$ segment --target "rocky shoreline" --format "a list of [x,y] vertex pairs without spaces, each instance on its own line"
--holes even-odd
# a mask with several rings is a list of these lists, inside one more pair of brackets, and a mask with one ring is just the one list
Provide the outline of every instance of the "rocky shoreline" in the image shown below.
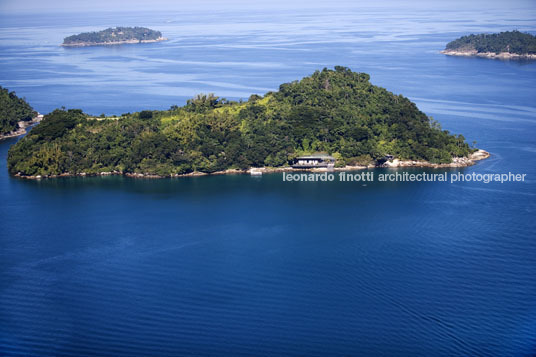
[[89,46],[116,45],[128,44],[147,43],[151,43],[169,40],[165,37],[161,37],[153,40],[137,40],[135,39],[122,41],[104,42],[84,42],[68,44],[61,44],[62,47],[85,47]]
[[43,119],[43,115],[39,114],[31,120],[29,121],[19,121],[18,123],[19,129],[16,130],[5,134],[0,134],[0,140],[15,137],[26,134],[27,130],[26,129],[31,126],[38,123]]
[[[65,173],[57,175],[43,175],[29,176],[18,174],[13,176],[25,179],[35,179],[69,177],[109,176],[116,175],[120,175],[133,178],[158,179],[164,178],[193,177],[215,175],[235,174],[268,173],[287,172],[291,171],[326,172],[327,168],[309,169],[295,169],[288,166],[275,168],[269,167],[251,168],[246,170],[230,169],[211,173],[193,172],[186,174],[177,174],[165,176],[147,173],[126,173],[118,171],[102,172],[93,174],[85,173],[76,173],[78,174]],[[408,167],[412,167],[417,168],[421,167],[436,168],[454,168],[465,167],[474,165],[478,161],[486,159],[491,156],[487,151],[479,150],[467,157],[463,158],[454,158],[452,163],[446,164],[435,164],[424,161],[401,160],[395,159],[391,160],[380,166],[373,165],[353,166],[349,166],[334,168],[333,171],[345,171],[369,169],[381,167],[399,168]]]
[[536,60],[536,54],[519,54],[507,52],[496,53],[492,52],[478,52],[475,50],[467,50],[463,51],[453,50],[444,50],[439,52],[450,56],[481,57],[495,59],[509,60],[510,59],[527,59]]

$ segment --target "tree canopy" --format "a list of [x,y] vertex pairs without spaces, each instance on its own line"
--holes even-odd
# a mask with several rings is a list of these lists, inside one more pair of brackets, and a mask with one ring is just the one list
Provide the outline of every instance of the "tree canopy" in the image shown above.
[[507,52],[521,55],[532,54],[536,54],[536,37],[528,33],[524,33],[517,31],[509,31],[496,34],[473,34],[461,37],[448,43],[445,50],[471,51],[475,50],[479,53],[491,52],[496,53]]
[[93,173],[105,171],[117,171],[125,173],[145,173],[163,175],[182,174],[197,171],[209,173],[230,168],[243,169],[254,166],[286,166],[295,156],[316,152],[325,152],[337,157],[339,165],[371,162],[388,154],[402,159],[425,160],[435,163],[448,163],[455,157],[468,156],[472,150],[461,135],[457,136],[443,130],[406,98],[370,84],[368,74],[354,72],[344,67],[335,67],[335,71],[325,69],[301,80],[281,85],[278,91],[270,92],[263,96],[253,95],[245,102],[228,101],[211,94],[197,96],[182,107],[172,106],[168,111],[146,111],[103,119],[91,117],[79,110],[56,110],[46,116],[42,122],[9,150],[8,167],[11,174],[34,175]]

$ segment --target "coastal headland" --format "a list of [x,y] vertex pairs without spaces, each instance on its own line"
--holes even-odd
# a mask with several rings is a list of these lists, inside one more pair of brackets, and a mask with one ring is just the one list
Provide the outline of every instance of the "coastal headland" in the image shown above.
[[4,134],[0,134],[0,140],[1,140],[13,137],[17,137],[23,135],[27,133],[27,129],[33,125],[39,123],[43,118],[43,114],[39,114],[29,121],[19,121],[18,124],[18,129],[12,131]]

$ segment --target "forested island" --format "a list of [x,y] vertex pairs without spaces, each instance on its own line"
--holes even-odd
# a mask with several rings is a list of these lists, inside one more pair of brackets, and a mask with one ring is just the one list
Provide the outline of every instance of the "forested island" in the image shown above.
[[151,29],[143,27],[118,27],[114,28],[110,28],[97,32],[88,32],[70,36],[65,38],[62,45],[67,47],[80,46],[109,45],[156,42],[166,40],[160,31],[151,30]]
[[475,56],[491,58],[508,59],[536,59],[536,36],[530,34],[517,31],[508,31],[495,34],[473,34],[461,37],[448,43],[445,49],[440,52],[447,55],[462,56]]
[[398,159],[413,160],[436,164],[448,164],[461,158],[465,160],[477,150],[467,144],[463,136],[451,134],[422,112],[408,99],[371,84],[368,74],[354,72],[347,68],[338,66],[333,70],[324,69],[298,81],[282,84],[277,92],[269,92],[263,96],[253,95],[246,101],[235,102],[211,95],[200,95],[188,101],[184,107],[173,106],[168,110],[127,113],[117,117],[92,117],[77,109],[58,109],[50,113],[22,139],[10,148],[8,155],[8,169],[11,174],[24,177],[98,174],[109,173],[135,175],[173,176],[196,173],[213,173],[228,170],[245,170],[252,167],[288,167],[290,161],[297,156],[315,152],[329,153],[337,159],[337,166],[370,164],[386,155],[391,155]]
[[37,121],[37,114],[29,104],[24,99],[17,96],[15,92],[9,92],[9,90],[0,86],[0,139],[21,135],[25,133],[25,128]]

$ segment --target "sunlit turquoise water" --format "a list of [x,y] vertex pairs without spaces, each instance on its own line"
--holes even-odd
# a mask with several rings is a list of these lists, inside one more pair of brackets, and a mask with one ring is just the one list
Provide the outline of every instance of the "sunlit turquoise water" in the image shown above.
[[[452,22],[447,13],[386,11],[370,10],[284,13],[186,13],[59,15],[29,18],[0,16],[0,85],[16,90],[44,114],[58,106],[79,107],[93,114],[111,114],[181,104],[200,91],[235,99],[276,89],[280,83],[297,79],[325,66],[343,65],[371,74],[371,81],[410,98],[445,127],[492,153],[492,158],[462,171],[466,173],[527,173],[525,183],[368,183],[284,183],[278,173],[257,178],[239,175],[161,180],[139,180],[117,177],[21,181],[8,176],[5,165],[6,152],[16,139],[0,141],[0,355],[303,355],[519,356],[536,353],[536,180],[536,103],[536,63],[446,57],[437,53],[448,41],[468,32],[495,31],[516,28],[535,32],[534,11],[458,13]],[[64,49],[57,46],[65,35],[113,25],[143,25],[163,31],[171,41],[145,45]]]

